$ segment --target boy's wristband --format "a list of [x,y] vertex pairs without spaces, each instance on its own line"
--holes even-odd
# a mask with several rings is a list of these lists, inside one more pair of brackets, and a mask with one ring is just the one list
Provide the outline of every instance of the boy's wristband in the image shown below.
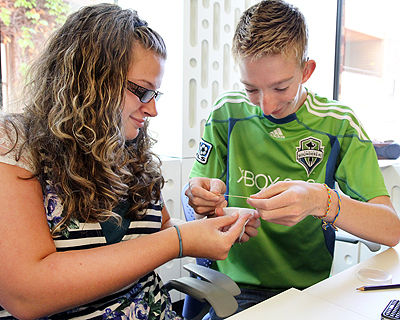
[[323,227],[325,231],[329,225],[330,226],[336,231],[338,231],[338,230],[335,224],[337,220],[340,213],[341,207],[341,198],[339,192],[336,190],[332,190],[337,194],[338,198],[338,206],[336,214],[333,221],[331,222],[329,222],[323,221]]
[[314,216],[316,215],[312,216],[315,218],[322,219],[327,216],[331,206],[331,190],[327,185],[327,184],[323,183],[325,184],[323,184],[327,191],[328,195],[328,202],[326,211],[324,215],[322,216]]

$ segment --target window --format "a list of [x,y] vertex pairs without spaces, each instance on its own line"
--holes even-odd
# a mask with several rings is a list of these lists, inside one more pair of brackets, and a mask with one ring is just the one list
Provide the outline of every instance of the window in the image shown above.
[[400,8],[400,0],[383,0],[378,2],[359,0],[339,0],[339,23],[340,39],[337,54],[335,98],[352,108],[355,112],[371,139],[382,141],[393,140],[400,143],[400,32],[400,20],[397,16]]
[[21,111],[21,107],[12,103],[17,99],[21,91],[22,81],[25,69],[34,56],[42,49],[45,41],[52,32],[63,23],[67,15],[77,10],[82,6],[107,1],[97,0],[40,0],[36,1],[22,0],[3,0],[0,6],[1,46],[1,80],[0,97],[1,109],[5,111],[17,112]]

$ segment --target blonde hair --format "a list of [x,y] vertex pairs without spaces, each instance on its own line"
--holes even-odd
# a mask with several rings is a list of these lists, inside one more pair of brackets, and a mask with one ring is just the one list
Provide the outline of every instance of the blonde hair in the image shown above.
[[236,61],[240,59],[256,59],[273,54],[281,54],[288,58],[294,57],[298,62],[300,66],[303,66],[307,59],[308,52],[308,30],[305,18],[301,12],[295,7],[283,1],[277,0],[263,0],[246,10],[242,15],[236,29],[233,40],[232,51],[233,56]]
[[60,229],[73,218],[86,222],[104,221],[112,217],[121,218],[111,211],[122,201],[129,201],[132,206],[126,216],[132,219],[139,219],[143,210],[145,211],[150,202],[159,200],[164,182],[160,169],[161,161],[149,150],[155,141],[149,135],[147,130],[148,122],[140,130],[136,140],[125,141],[120,110],[124,100],[128,70],[133,58],[132,53],[136,45],[140,45],[165,59],[167,55],[164,42],[160,35],[147,26],[146,22],[140,19],[134,10],[124,9],[112,4],[101,4],[81,8],[78,12],[70,15],[64,25],[50,38],[44,51],[32,66],[29,75],[31,79],[26,88],[28,98],[24,114],[24,121],[27,140],[25,145],[33,155],[36,176],[40,178],[43,190],[51,183],[64,206],[64,218],[53,233]]

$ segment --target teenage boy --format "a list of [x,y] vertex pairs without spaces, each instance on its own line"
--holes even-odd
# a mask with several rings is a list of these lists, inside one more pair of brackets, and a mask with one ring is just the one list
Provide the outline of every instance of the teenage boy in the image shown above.
[[[292,287],[303,289],[328,277],[332,265],[336,226],[359,237],[390,246],[397,245],[400,237],[400,221],[390,201],[372,143],[352,110],[336,101],[318,96],[304,86],[316,67],[316,61],[307,58],[308,35],[305,18],[299,10],[286,2],[275,0],[264,0],[245,11],[238,24],[233,41],[233,56],[239,68],[245,90],[225,93],[216,101],[206,125],[186,193],[193,208],[200,215],[222,214],[222,209],[215,209],[226,205],[256,208],[261,215],[261,225],[258,229],[258,236],[245,243],[234,245],[226,260],[216,262],[215,267],[235,280],[243,290],[238,298],[239,312],[275,294]],[[248,199],[221,196],[221,194],[249,197]],[[334,190],[336,181],[343,193]]]

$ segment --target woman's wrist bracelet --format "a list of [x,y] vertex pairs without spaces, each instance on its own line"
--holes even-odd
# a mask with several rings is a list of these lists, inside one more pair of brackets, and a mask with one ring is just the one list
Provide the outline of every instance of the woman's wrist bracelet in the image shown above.
[[331,190],[327,185],[327,184],[323,183],[325,184],[323,184],[327,191],[328,195],[328,202],[326,211],[324,215],[322,216],[315,216],[314,214],[314,218],[322,219],[328,215],[331,205]]
[[179,227],[176,225],[174,225],[175,228],[177,232],[179,241],[179,254],[177,258],[182,258],[183,254],[182,238],[181,235]]

